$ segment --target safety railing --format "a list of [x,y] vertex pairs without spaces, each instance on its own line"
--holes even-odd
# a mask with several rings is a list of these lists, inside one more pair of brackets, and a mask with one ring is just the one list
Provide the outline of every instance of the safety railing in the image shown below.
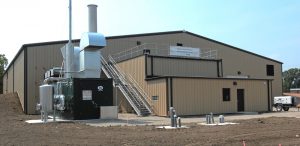
[[[150,55],[169,56],[173,56],[171,55],[170,54],[170,47],[172,46],[165,44],[158,44],[146,43],[144,44],[130,48],[112,55],[111,55],[113,59],[117,62],[133,58],[144,54],[145,53],[152,54]],[[213,59],[217,59],[218,55],[218,51],[216,50],[208,49],[204,49],[200,51],[199,56],[200,57],[192,57],[194,58]],[[146,50],[150,52],[145,52]],[[185,57],[187,57],[186,55]],[[202,52],[203,51],[205,52]]]

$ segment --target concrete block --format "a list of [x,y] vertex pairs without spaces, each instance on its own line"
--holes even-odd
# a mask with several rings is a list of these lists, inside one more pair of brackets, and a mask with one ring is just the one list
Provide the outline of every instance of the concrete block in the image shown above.
[[118,119],[118,107],[116,106],[101,106],[100,109],[100,118],[103,119]]

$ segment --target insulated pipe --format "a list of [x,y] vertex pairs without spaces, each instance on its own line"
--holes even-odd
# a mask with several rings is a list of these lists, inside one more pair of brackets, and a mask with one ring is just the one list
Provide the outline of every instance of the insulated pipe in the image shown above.
[[91,4],[89,5],[88,6],[89,12],[88,16],[89,14],[89,32],[97,32],[97,5]]

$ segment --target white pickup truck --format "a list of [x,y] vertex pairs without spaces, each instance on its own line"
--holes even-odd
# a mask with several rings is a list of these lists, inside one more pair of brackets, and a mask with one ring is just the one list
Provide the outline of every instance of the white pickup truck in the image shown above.
[[276,111],[282,111],[282,108],[284,111],[288,111],[290,107],[292,107],[296,106],[296,98],[292,96],[277,96],[275,97],[274,98],[274,103],[273,105],[276,109]]

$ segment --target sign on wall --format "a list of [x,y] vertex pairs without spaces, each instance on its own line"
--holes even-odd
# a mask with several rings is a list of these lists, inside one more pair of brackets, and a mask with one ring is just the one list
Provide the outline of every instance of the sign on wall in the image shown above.
[[200,57],[200,49],[198,48],[185,47],[179,46],[170,46],[170,56],[177,56],[192,57]]

